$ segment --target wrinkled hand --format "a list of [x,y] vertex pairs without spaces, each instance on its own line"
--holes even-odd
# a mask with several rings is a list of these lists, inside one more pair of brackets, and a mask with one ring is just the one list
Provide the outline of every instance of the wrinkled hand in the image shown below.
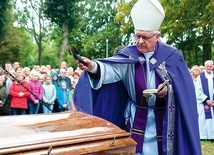
[[207,100],[205,106],[204,105],[205,110],[209,110],[212,105],[213,107],[213,101],[211,100]]
[[[165,86],[158,92],[157,97],[160,98],[164,98],[167,94],[167,90],[168,92],[167,86]],[[159,88],[161,85],[161,84],[157,87]]]
[[212,100],[207,100],[206,103],[208,106],[212,106]]
[[18,93],[19,98],[20,97],[23,97],[25,95],[23,94],[25,93],[22,92]]
[[39,103],[39,100],[35,100],[34,103],[37,104]]
[[51,104],[51,102],[49,101],[47,101],[46,104]]
[[64,109],[65,108],[67,107],[67,104],[64,104],[62,105]]
[[94,66],[95,66],[95,62],[85,57],[82,57],[83,61],[88,65],[86,66],[84,65],[77,60],[76,61],[78,65],[78,67],[82,70],[89,71],[93,70]]
[[204,106],[205,110],[209,110],[210,108],[210,106],[206,105]]
[[213,100],[211,106],[213,106],[214,108],[214,102]]

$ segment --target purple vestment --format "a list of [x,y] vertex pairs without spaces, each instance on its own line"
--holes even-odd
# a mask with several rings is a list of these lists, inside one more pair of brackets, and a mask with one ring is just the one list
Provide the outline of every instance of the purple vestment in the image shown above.
[[[208,85],[208,81],[206,77],[205,78],[205,73],[203,73],[200,75],[201,79],[202,87],[204,94],[208,96],[208,98],[206,99],[210,100],[209,89],[208,91],[209,86]],[[207,119],[212,119],[211,108],[213,107],[205,108],[206,104],[207,103],[204,103],[204,107],[205,117]]]
[[[201,155],[201,150],[199,134],[198,127],[198,118],[197,114],[195,94],[195,90],[192,79],[185,62],[181,54],[178,50],[167,45],[161,42],[157,42],[156,50],[155,50],[154,54],[150,59],[156,60],[156,62],[150,65],[150,70],[155,70],[159,66],[164,63],[168,74],[170,77],[173,90],[173,94],[169,94],[174,98],[168,98],[165,104],[163,112],[162,124],[158,126],[162,126],[162,149],[164,155],[170,155],[174,154],[179,155]],[[86,73],[84,73],[79,81],[82,81],[76,85],[74,96],[74,102],[76,106],[82,109],[88,109],[90,114],[97,113],[93,110],[95,109],[94,105],[98,105],[102,103],[94,103],[97,97],[93,95],[95,93],[91,90],[88,78]],[[98,60],[106,63],[133,63],[137,64],[139,62],[138,58],[143,55],[137,50],[135,45],[133,46],[129,46],[121,51],[116,55],[107,59]],[[120,107],[124,110],[124,103],[119,104],[119,100],[116,102],[111,102],[114,104],[110,106],[105,111],[107,115],[114,115],[110,121],[112,122],[119,117],[120,117],[120,121],[124,121],[121,116],[112,113],[113,109]],[[111,97],[110,93],[108,88],[105,88],[98,96],[105,96],[110,97],[108,103],[103,101],[102,105],[109,104]],[[120,94],[122,92],[114,92]],[[123,96],[127,99],[127,95]],[[86,90],[88,87],[90,90]],[[116,97],[118,94],[114,94]],[[102,116],[102,113],[98,114]]]

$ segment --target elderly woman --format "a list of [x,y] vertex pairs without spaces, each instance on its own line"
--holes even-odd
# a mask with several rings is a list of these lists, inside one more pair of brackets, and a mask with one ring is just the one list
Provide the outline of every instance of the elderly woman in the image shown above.
[[16,72],[15,76],[19,82],[15,81],[12,84],[10,88],[9,94],[11,95],[11,114],[14,115],[22,115],[26,114],[28,108],[27,99],[30,95],[30,93],[26,90],[29,89],[29,85],[25,80],[24,82],[24,77],[22,72]]
[[32,93],[30,94],[28,102],[29,110],[29,114],[37,114],[39,110],[40,106],[40,100],[42,100],[43,94],[43,89],[42,84],[39,80],[39,72],[35,71],[33,71],[32,74],[31,80],[29,82],[29,86]]

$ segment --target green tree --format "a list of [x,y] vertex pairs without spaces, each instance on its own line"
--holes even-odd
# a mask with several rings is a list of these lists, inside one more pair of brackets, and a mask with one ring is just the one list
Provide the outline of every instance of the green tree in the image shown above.
[[5,27],[9,22],[11,18],[11,14],[12,16],[11,11],[12,9],[11,0],[1,0],[0,3],[0,34],[1,38],[0,36],[0,41],[3,40],[5,32]]
[[78,7],[79,5],[79,9],[77,13],[78,15],[78,21],[79,21],[76,26],[72,31],[69,36],[70,36],[70,43],[76,46],[81,50],[82,54],[83,55],[88,57],[92,59],[100,57],[106,57],[106,55],[110,56],[113,54],[114,48],[125,43],[124,38],[125,38],[123,34],[121,33],[120,29],[120,25],[118,21],[116,21],[115,17],[117,13],[117,0],[103,0],[102,3],[101,3],[97,1],[85,0],[86,1],[79,2]]
[[34,58],[37,58],[38,56],[38,46],[35,44],[30,36],[28,31],[24,28],[19,30],[21,31],[20,32],[19,37],[21,37],[22,53],[23,54],[19,54],[20,59],[19,61],[22,67],[23,65],[23,67],[27,66],[31,68],[36,64],[38,64],[38,60]]
[[166,16],[163,24],[161,28],[161,32],[167,37],[167,43],[171,44],[175,46],[182,51],[185,58],[189,66],[196,64],[203,64],[204,61],[208,59],[212,59],[212,52],[214,37],[213,38],[214,30],[214,12],[213,8],[214,4],[212,0],[185,0],[181,1],[175,0],[161,0],[161,2],[164,7],[165,13],[166,11]]
[[[20,61],[20,64],[25,64],[26,57],[28,57],[30,52],[29,53],[29,49],[32,49],[32,42],[29,38],[28,36],[29,34],[23,29],[13,27],[14,18],[13,13],[13,8],[14,0],[4,0],[0,1],[0,28],[1,26],[0,33],[0,57],[0,61],[3,66],[6,62],[10,62],[12,63],[16,61]],[[28,50],[27,51],[27,52],[24,51]]]
[[[164,8],[166,16],[160,28],[163,37],[167,38],[167,43],[178,48],[183,54],[186,61],[189,66],[196,64],[203,64],[204,61],[208,59],[212,59],[212,53],[214,37],[213,38],[214,30],[214,11],[213,6],[214,4],[212,0],[182,0],[184,1],[176,0],[160,0],[160,1]],[[121,27],[122,33],[126,33],[131,34],[133,29],[132,23],[130,15],[130,11],[133,5],[136,1],[132,1],[128,3],[124,0],[120,0],[118,7],[119,12],[116,17],[117,21],[119,21],[123,26]]]
[[17,13],[16,15],[16,19],[19,25],[17,26],[23,27],[27,30],[32,37],[36,44],[38,49],[38,65],[41,65],[42,55],[43,48],[43,44],[48,35],[49,21],[44,18],[43,9],[44,11],[44,4],[43,0],[20,0],[22,5],[16,9]]
[[49,64],[53,67],[51,68],[59,68],[60,64],[59,59],[59,52],[58,52],[59,50],[61,38],[62,31],[61,31],[62,29],[58,27],[59,28],[54,28],[51,32],[50,37],[46,42],[44,46],[44,50],[43,55],[42,64]]
[[10,62],[12,63],[16,61],[20,62],[21,66],[26,65],[28,65],[29,60],[25,59],[29,57],[32,49],[34,49],[34,44],[33,44],[28,32],[23,29],[11,27],[9,30],[9,27],[5,33],[5,35],[4,39],[1,43],[0,48],[0,61],[2,64],[3,66],[6,62]]
[[133,6],[137,1],[138,0],[133,0],[129,2],[126,2],[126,0],[120,0],[118,3],[117,8],[116,6],[117,13],[115,17],[116,21],[121,25],[120,28],[121,33],[124,35],[126,43],[131,44],[133,42],[133,38],[132,35],[134,32],[134,28],[132,20],[130,15],[131,9]]
[[46,0],[45,3],[45,8],[44,13],[47,18],[51,20],[51,22],[52,22],[58,25],[62,30],[62,34],[59,52],[60,54],[60,61],[62,61],[64,53],[67,49],[68,43],[68,35],[70,30],[72,30],[76,22],[76,18],[75,12],[78,7],[75,3],[79,1],[77,0],[71,0],[73,1],[67,0]]

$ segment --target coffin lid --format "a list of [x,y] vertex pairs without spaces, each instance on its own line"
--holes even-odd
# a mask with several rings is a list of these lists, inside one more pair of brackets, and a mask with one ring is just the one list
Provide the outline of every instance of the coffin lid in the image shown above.
[[[101,118],[80,112],[69,112],[65,113],[45,114],[29,115],[9,116],[1,117],[0,120],[1,124],[0,137],[0,154],[11,153],[16,153],[30,151],[36,149],[45,149],[63,146],[70,145],[74,145],[84,143],[92,142],[102,140],[112,140],[125,137],[130,137],[130,133],[126,132],[115,125]],[[136,144],[135,142],[131,145]]]

